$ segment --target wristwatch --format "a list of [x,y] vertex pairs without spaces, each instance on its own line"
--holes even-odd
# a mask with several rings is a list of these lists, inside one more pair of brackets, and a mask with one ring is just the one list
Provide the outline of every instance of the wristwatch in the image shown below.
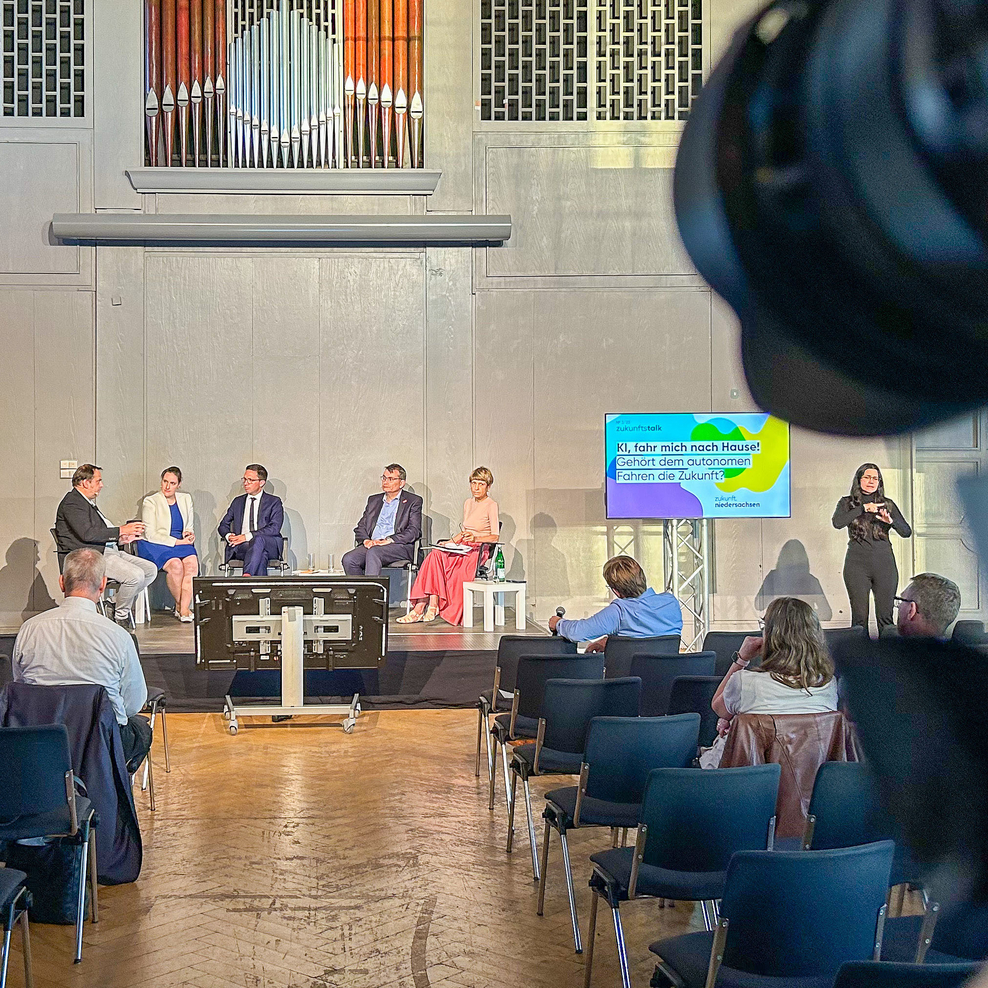
[[732,663],[735,663],[739,665],[741,669],[747,668],[750,663],[750,660],[742,659],[738,651],[734,651],[732,658]]

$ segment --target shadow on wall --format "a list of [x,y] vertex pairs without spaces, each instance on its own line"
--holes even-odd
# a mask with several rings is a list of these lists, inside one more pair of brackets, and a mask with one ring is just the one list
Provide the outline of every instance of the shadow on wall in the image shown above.
[[288,489],[284,482],[270,477],[264,488],[265,492],[273,494],[281,498],[284,506],[284,523],[281,531],[286,540],[285,559],[292,571],[303,567],[301,561],[308,565],[308,555],[310,551],[306,527],[301,513],[289,506]]
[[[507,576],[512,580],[526,580],[526,567],[530,570],[537,568],[537,589],[530,586],[529,593],[534,597],[536,593],[541,598],[550,598],[557,603],[570,596],[570,583],[566,556],[553,545],[558,529],[555,519],[546,513],[538,512],[532,518],[530,524],[531,538],[517,541]],[[508,516],[503,516],[505,520],[504,533],[509,528]],[[516,524],[511,520],[511,533],[513,537]],[[508,541],[506,536],[501,541]]]
[[791,539],[782,546],[774,569],[767,574],[755,599],[755,609],[762,613],[772,600],[781,596],[796,597],[811,605],[821,623],[830,620],[832,616],[832,608],[818,579],[811,574],[807,551],[799,540]]
[[0,570],[0,611],[20,613],[24,621],[34,613],[50,609],[57,605],[49,592],[39,568],[40,554],[38,542],[28,538],[20,538],[11,543],[6,552],[5,564]]
[[[434,513],[432,492],[430,488],[423,483],[419,484],[408,483],[405,488],[411,492],[423,497],[423,511],[421,545],[425,546],[435,544],[436,540],[448,539],[454,534],[452,521],[448,515]],[[456,530],[459,531],[459,519],[457,519]]]

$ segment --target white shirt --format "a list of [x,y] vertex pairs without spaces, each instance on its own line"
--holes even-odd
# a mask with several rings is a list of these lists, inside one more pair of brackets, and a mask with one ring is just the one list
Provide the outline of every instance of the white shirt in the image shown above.
[[[97,504],[96,498],[87,498],[87,499],[97,512],[104,523],[109,528],[115,527],[100,510]],[[115,540],[105,544],[108,546],[117,546]]]
[[260,502],[264,490],[255,495],[247,495],[240,533],[245,536],[248,541],[252,539],[253,535],[249,528],[250,518],[251,501],[253,498],[255,502],[254,509],[254,521],[256,526],[259,518]]
[[36,685],[98,684],[106,688],[118,724],[126,724],[129,716],[139,713],[147,701],[147,687],[135,646],[129,633],[96,611],[96,603],[86,598],[73,596],[67,598],[57,607],[30,618],[22,625],[15,642],[12,660],[13,681]]
[[775,680],[770,673],[751,670],[741,670],[734,673],[728,681],[722,694],[724,705],[732,716],[739,714],[809,714],[836,711],[838,702],[837,682],[834,677],[822,687],[793,688]]

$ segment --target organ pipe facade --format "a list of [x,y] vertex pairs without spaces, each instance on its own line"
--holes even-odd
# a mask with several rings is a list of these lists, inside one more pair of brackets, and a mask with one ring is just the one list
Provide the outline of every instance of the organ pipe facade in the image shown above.
[[266,168],[382,168],[422,167],[423,90],[422,0],[145,0],[145,162],[151,166]]

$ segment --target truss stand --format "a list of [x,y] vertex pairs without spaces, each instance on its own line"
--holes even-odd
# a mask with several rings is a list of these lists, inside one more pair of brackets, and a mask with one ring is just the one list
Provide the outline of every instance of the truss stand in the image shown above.
[[[229,720],[229,733],[238,733],[238,715],[249,717],[261,716],[286,717],[297,715],[338,715],[344,718],[341,725],[346,734],[352,733],[360,712],[359,694],[354,694],[349,704],[304,704],[304,644],[306,636],[306,625],[314,621],[314,617],[305,615],[301,606],[284,607],[280,618],[273,615],[264,619],[267,629],[262,636],[267,640],[281,643],[281,705],[242,705],[239,712],[229,694],[224,699],[224,718]],[[310,637],[315,637],[317,633],[314,624],[310,631]]]
[[672,593],[679,600],[689,624],[685,622],[683,637],[688,651],[698,650],[705,636],[709,623],[710,580],[710,521],[706,519],[671,519],[663,523],[663,557],[665,577],[665,590]]

